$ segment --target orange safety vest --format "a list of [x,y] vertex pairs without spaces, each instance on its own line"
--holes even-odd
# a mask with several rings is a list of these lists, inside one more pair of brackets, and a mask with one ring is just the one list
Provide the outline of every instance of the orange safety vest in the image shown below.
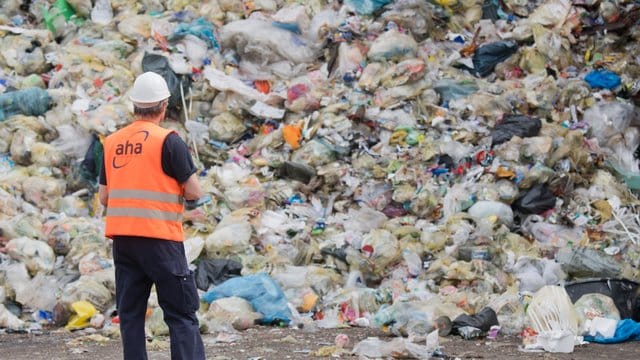
[[106,237],[121,236],[138,236],[178,241],[183,241],[182,214],[184,210],[184,203],[182,187],[177,180],[165,174],[162,168],[162,147],[165,139],[172,131],[146,121],[134,121],[133,123],[107,137],[105,141],[104,154],[108,196],[105,233]]

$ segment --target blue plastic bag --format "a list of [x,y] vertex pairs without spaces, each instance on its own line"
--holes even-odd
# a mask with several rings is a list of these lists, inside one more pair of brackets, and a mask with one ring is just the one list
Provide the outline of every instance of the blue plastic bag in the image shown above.
[[215,287],[202,296],[202,300],[208,303],[210,303],[218,299],[236,296],[244,299],[251,303],[255,311],[260,313],[265,316],[259,321],[263,324],[268,324],[283,323],[288,325],[292,318],[292,315],[288,307],[286,298],[280,287],[270,276],[265,273],[259,273],[254,275],[232,278]]
[[592,342],[607,344],[619,343],[627,341],[635,341],[640,340],[640,323],[636,322],[631,319],[624,319],[618,322],[614,336],[611,338],[605,338],[597,336],[596,337],[586,336],[584,338],[585,341]]
[[9,116],[20,114],[30,116],[38,116],[44,114],[49,108],[51,103],[51,99],[47,91],[40,88],[35,87],[26,89],[9,92],[0,95],[0,121],[5,121]]
[[201,39],[209,43],[210,48],[218,49],[219,46],[215,38],[214,30],[214,26],[203,18],[202,17],[195,20],[190,23],[182,23],[177,26],[169,40],[183,37],[189,34],[196,36]]
[[595,70],[586,75],[584,80],[588,83],[591,88],[597,88],[612,89],[617,87],[621,84],[621,80],[619,76],[615,73],[611,71],[607,70]]
[[360,15],[370,15],[382,7],[392,2],[391,0],[347,0],[345,3],[357,13]]

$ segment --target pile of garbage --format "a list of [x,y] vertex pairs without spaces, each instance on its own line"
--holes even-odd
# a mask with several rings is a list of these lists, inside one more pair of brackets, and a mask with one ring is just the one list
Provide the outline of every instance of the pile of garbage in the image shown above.
[[[559,304],[542,304],[534,317],[525,311],[544,286],[574,284],[593,278],[623,281],[628,299],[635,299],[640,261],[640,220],[638,216],[640,118],[637,111],[640,65],[637,60],[640,8],[635,2],[603,0],[568,1],[347,0],[343,1],[225,0],[57,0],[7,1],[0,5],[0,327],[12,332],[62,326],[72,330],[91,326],[117,333],[117,314],[114,303],[114,273],[110,240],[103,236],[102,208],[95,198],[104,137],[132,120],[132,107],[127,95],[136,75],[149,70],[165,77],[172,93],[165,127],[175,129],[191,147],[203,187],[215,202],[185,213],[186,247],[204,303],[199,313],[203,332],[237,332],[259,323],[310,329],[349,326],[379,327],[407,339],[379,349],[403,347],[407,356],[434,351],[432,332],[470,337],[545,333],[542,348],[553,350],[547,333],[554,330],[566,337],[612,335],[588,331],[603,315],[548,325],[549,312],[572,307],[579,299],[557,296]],[[623,305],[609,286],[604,300],[580,305],[584,308],[613,303],[622,319],[640,320],[635,304]],[[156,336],[168,333],[154,295],[149,302],[148,332]],[[354,348],[369,351],[375,339]]]

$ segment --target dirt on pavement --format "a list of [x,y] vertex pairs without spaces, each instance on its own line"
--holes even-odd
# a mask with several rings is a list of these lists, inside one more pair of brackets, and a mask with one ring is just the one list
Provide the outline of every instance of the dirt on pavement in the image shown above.
[[[388,341],[390,337],[380,331],[364,328],[325,329],[313,332],[288,328],[256,327],[240,333],[234,339],[229,336],[203,335],[208,359],[220,360],[235,359],[249,360],[312,359],[321,359],[315,352],[333,344],[337,334],[348,334],[350,342],[346,349],[351,350],[355,344],[366,338],[375,336]],[[98,333],[91,335],[81,332],[72,333],[64,330],[57,330],[38,334],[0,334],[0,359],[25,360],[61,360],[90,359],[111,360],[122,359],[120,340],[103,337]],[[441,350],[446,359],[615,359],[638,359],[640,355],[640,342],[631,342],[610,345],[590,344],[577,347],[572,354],[526,353],[518,350],[521,341],[514,337],[500,337],[495,341],[483,340],[464,340],[455,335],[440,339]],[[157,338],[148,343],[149,360],[170,359],[169,338]],[[339,358],[356,359],[359,357],[343,353]],[[330,355],[325,358],[337,358]]]

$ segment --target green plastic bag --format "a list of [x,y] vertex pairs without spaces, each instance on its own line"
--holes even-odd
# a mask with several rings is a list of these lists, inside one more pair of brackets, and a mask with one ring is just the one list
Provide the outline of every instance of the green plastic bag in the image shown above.
[[43,8],[43,15],[44,21],[49,31],[50,31],[55,35],[59,35],[59,29],[65,22],[70,20],[73,18],[79,24],[81,23],[80,19],[76,16],[76,13],[69,3],[65,0],[57,0],[49,9]]

